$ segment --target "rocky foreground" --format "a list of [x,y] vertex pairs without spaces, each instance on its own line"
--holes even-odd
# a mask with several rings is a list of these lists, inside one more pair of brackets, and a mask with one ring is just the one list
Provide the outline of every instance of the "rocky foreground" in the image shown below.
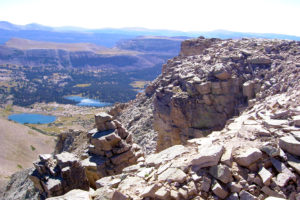
[[78,148],[59,148],[67,151],[54,155],[41,155],[39,162],[35,163],[35,170],[30,176],[43,199],[112,199],[116,200],[137,199],[240,199],[244,200],[265,199],[300,199],[300,43],[293,41],[252,39],[228,40],[198,38],[183,42],[180,55],[165,64],[161,75],[147,87],[145,93],[138,95],[136,100],[125,104],[119,104],[109,112],[111,115],[103,113],[96,115],[96,129],[84,134],[88,137],[86,146]]

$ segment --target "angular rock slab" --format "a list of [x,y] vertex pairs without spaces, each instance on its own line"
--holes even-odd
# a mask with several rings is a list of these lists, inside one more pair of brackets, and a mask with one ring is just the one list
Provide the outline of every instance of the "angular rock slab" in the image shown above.
[[208,167],[212,166],[217,165],[224,151],[224,147],[221,145],[214,145],[216,146],[212,146],[205,148],[200,149],[199,153],[196,155],[194,157],[191,162],[191,165],[195,166],[199,168]]
[[300,156],[300,142],[297,140],[292,136],[284,136],[286,137],[281,137],[279,140],[279,146],[284,150],[294,155]]
[[73,190],[72,190],[65,194],[61,196],[53,197],[45,199],[47,200],[89,200],[91,199],[90,195],[88,191],[78,190],[80,189],[75,189]]
[[228,195],[229,193],[224,189],[226,188],[222,187],[219,183],[217,183],[213,186],[212,191],[213,193],[222,199],[225,199]]
[[169,181],[182,183],[186,180],[187,174],[182,171],[182,170],[175,168],[170,168],[168,169],[158,176],[158,181],[163,181],[161,182]]
[[249,166],[253,163],[262,158],[262,153],[259,149],[255,148],[251,148],[247,150],[246,151],[246,152],[239,154],[235,156],[234,157],[237,163],[242,166],[247,167]]
[[229,182],[231,182],[233,180],[231,172],[229,167],[220,164],[216,166],[212,166],[209,170],[209,173],[214,177],[226,184]]
[[258,200],[258,198],[246,191],[242,190],[239,194],[240,198],[240,200]]
[[259,170],[259,171],[258,173],[262,180],[263,184],[267,186],[270,185],[271,180],[272,176],[272,175],[268,170],[263,167]]
[[296,158],[291,155],[288,154],[288,163],[298,174],[299,176],[300,174],[300,160]]
[[188,151],[188,149],[182,145],[175,145],[160,152],[156,154],[152,154],[147,157],[146,160],[146,165],[150,166],[154,166],[157,167],[163,163],[164,162],[172,160],[178,156],[182,155],[183,153],[187,153]]

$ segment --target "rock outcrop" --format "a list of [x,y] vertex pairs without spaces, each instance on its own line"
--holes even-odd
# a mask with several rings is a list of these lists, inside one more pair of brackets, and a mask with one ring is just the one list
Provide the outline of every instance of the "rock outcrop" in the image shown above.
[[[82,145],[76,144],[74,147],[74,141],[79,144],[77,137],[81,136],[83,144],[87,140],[82,136],[85,132],[70,131],[70,134],[64,134],[57,145],[57,151],[66,150],[74,152],[72,153],[65,151],[61,153],[52,155],[48,154],[40,155],[40,160],[34,164],[35,170],[31,173],[30,178],[33,182],[35,187],[39,190],[41,198],[60,196],[74,189],[79,189],[88,191],[90,187],[96,188],[96,181],[106,176],[120,174],[125,167],[135,164],[139,158],[143,156],[143,153],[138,145],[132,142],[132,133],[129,133],[117,120],[113,120],[112,116],[106,113],[100,113],[95,116],[95,124],[96,128],[87,133],[88,142],[89,146],[84,150],[82,149]],[[73,195],[70,196],[75,198]]]
[[[282,139],[287,143],[294,144],[300,142],[293,135],[299,132],[300,128],[294,125],[293,119],[300,114],[300,94],[299,85],[289,92],[269,97],[242,112],[240,116],[233,119],[220,131],[215,131],[206,137],[188,140],[186,145],[176,145],[155,154],[150,155],[144,159],[139,159],[137,164],[124,168],[121,175],[113,176],[108,176],[97,181],[97,188],[95,192],[90,192],[93,199],[115,199],[156,199],[160,200],[173,199],[183,200],[188,199],[265,199],[287,199],[296,200],[300,198],[300,158],[297,151],[282,148]],[[275,116],[280,116],[280,120],[272,121]]]
[[10,180],[3,193],[0,193],[0,199],[3,200],[29,200],[38,199],[38,190],[34,187],[33,183],[29,178],[29,174],[35,169],[31,168],[30,168],[13,174]]
[[145,92],[147,96],[154,98],[153,102],[154,128],[158,132],[157,147],[157,152],[176,144],[186,144],[188,139],[196,138],[206,136],[213,131],[220,130],[224,127],[228,119],[238,115],[245,107],[253,105],[255,101],[263,99],[269,95],[287,91],[287,88],[295,86],[299,77],[299,57],[297,56],[299,52],[299,42],[291,41],[253,39],[231,40],[209,39],[200,38],[189,40],[183,42],[180,56],[173,58],[163,65],[162,74],[148,86]]
[[[139,94],[136,99],[124,105],[119,105],[112,110],[111,114],[124,124],[126,128],[132,132],[134,141],[141,146],[147,154],[156,151],[160,151],[175,144],[185,144],[188,139],[196,138],[205,136],[216,130],[221,130],[230,118],[237,116],[248,106],[253,106],[256,102],[264,99],[268,96],[284,92],[298,84],[299,76],[299,42],[283,40],[251,39],[232,40],[208,39],[200,38],[183,41],[180,55],[169,60],[163,67],[162,74],[145,88],[145,93]],[[300,119],[295,118],[293,123],[299,123]]]
[[153,114],[153,100],[154,96],[149,98],[143,93],[139,93],[136,98],[128,103],[118,104],[111,109],[109,113],[122,123],[127,130],[132,133],[133,141],[142,147],[144,153],[149,154],[154,153],[156,148],[157,134],[153,127],[153,123],[154,119]]
[[141,149],[138,145],[133,143],[132,138],[132,133],[129,133],[117,120],[113,120],[112,116],[108,114],[104,113],[100,113],[95,115],[96,127],[98,128],[91,130],[88,134],[90,139],[88,151],[86,154],[82,155],[83,160],[81,162],[85,168],[87,176],[92,187],[96,188],[96,181],[101,178],[107,176],[121,173],[123,168],[136,163],[139,157],[143,156]]
[[[145,93],[138,95],[136,100],[117,106],[110,111],[112,115],[101,113],[95,116],[96,128],[88,133],[89,147],[80,156],[80,164],[84,169],[89,185],[94,188],[88,191],[72,190],[57,199],[73,199],[77,194],[84,199],[117,199],[156,200],[175,199],[181,200],[190,199],[254,199],[285,199],[298,200],[300,196],[300,157],[299,153],[300,135],[300,42],[290,41],[253,39],[227,40],[199,38],[183,42],[181,54],[163,66],[162,74],[146,88]],[[136,141],[140,144],[147,143],[149,138],[157,138],[157,153],[144,157],[140,147],[132,142]],[[59,166],[53,171],[50,165],[48,172],[49,176],[43,175],[45,180],[65,168]],[[155,149],[149,145],[143,147],[150,153]],[[44,170],[46,165],[36,165],[37,169]],[[136,136],[128,132],[126,128],[133,130]],[[49,156],[42,156],[40,160],[45,160]],[[50,158],[63,157],[59,154]],[[150,136],[144,135],[148,130]],[[45,188],[45,183],[40,185]]]
[[84,168],[81,164],[79,159],[73,154],[67,152],[63,152],[63,153],[53,156],[50,154],[44,154],[39,156],[40,160],[34,164],[35,169],[31,174],[29,178],[33,181],[35,187],[39,190],[41,197],[50,197],[62,195],[69,191],[74,189],[78,189],[89,190],[89,183]]
[[83,153],[86,148],[87,148],[89,139],[88,140],[88,135],[86,131],[77,130],[69,129],[70,130],[60,133],[57,137],[57,142],[56,144],[54,153],[57,154],[64,152],[64,151],[71,152],[79,156]]

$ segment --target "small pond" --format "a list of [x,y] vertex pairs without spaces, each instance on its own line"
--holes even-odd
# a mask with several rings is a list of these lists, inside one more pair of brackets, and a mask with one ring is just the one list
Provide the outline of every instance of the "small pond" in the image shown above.
[[28,123],[31,124],[46,124],[54,122],[56,119],[56,117],[55,116],[39,114],[27,113],[22,113],[18,114],[13,114],[8,116],[8,119],[22,124]]
[[66,98],[64,99],[73,100],[71,101],[77,102],[76,106],[82,106],[99,107],[103,107],[113,105],[110,103],[104,102],[100,102],[102,101],[87,98],[78,96],[67,96],[63,98]]

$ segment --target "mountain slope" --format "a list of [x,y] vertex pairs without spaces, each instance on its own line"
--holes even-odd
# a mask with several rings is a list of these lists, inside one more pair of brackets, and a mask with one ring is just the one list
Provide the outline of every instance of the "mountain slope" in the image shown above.
[[[96,181],[96,191],[73,190],[63,195],[52,199],[71,199],[76,195],[85,195],[87,199],[104,199],[150,199],[165,200],[174,199],[178,200],[197,199],[231,199],[252,200],[265,199],[269,200],[273,197],[295,200],[299,198],[300,178],[300,63],[299,51],[300,43],[295,41],[254,39],[228,40],[199,38],[183,41],[180,55],[168,61],[163,67],[162,74],[146,88],[145,93],[139,94],[135,100],[125,104],[118,104],[110,112],[130,130],[134,133],[133,139],[141,145],[150,153],[148,143],[154,144],[149,139],[155,139],[155,132],[150,132],[154,128],[157,132],[157,153],[148,155],[143,158],[139,158],[137,164],[124,168],[119,175],[114,174],[103,177]],[[106,152],[98,151],[92,144],[90,153],[102,153],[109,156]],[[106,140],[104,136],[99,138],[98,143],[103,144]],[[38,162],[43,166],[48,166],[49,160]],[[49,192],[45,191],[49,197],[55,196]],[[111,116],[102,113],[101,116]],[[106,134],[100,131],[96,134]],[[119,159],[113,156],[109,159]],[[68,178],[61,180],[68,182]],[[42,176],[48,175],[46,171]],[[70,160],[74,157],[71,153]],[[59,189],[59,183],[55,183]],[[84,160],[87,155],[83,154]],[[101,168],[99,163],[97,169]],[[89,165],[88,170],[93,167]]]
[[[146,88],[145,93],[140,95],[122,111],[116,113],[119,120],[128,125],[127,129],[136,131],[136,138],[139,144],[147,144],[147,138],[141,135],[151,133],[151,138],[157,138],[157,150],[159,151],[175,144],[185,144],[188,139],[205,136],[215,130],[221,130],[230,118],[239,114],[244,107],[268,96],[291,89],[299,83],[299,58],[296,54],[299,50],[299,42],[280,40],[247,39],[239,40],[227,40],[199,38],[183,42],[180,55],[168,61],[163,67],[162,74]],[[143,109],[147,110],[148,116],[144,115]],[[151,123],[147,127],[142,125]],[[152,144],[152,150],[155,149]]]
[[11,175],[16,172],[27,168],[32,167],[32,162],[36,159],[39,154],[44,153],[50,153],[54,151],[54,146],[55,144],[54,137],[44,135],[27,127],[26,126],[3,119],[0,118],[0,152],[1,150],[0,159],[0,181],[3,187],[4,182],[8,181]]
[[152,38],[151,41],[147,41],[148,47],[146,52],[142,47],[147,39],[140,39],[136,41],[127,40],[122,42],[126,44],[126,48],[124,45],[119,48],[108,48],[88,43],[61,43],[36,41],[18,38],[13,38],[6,42],[5,45],[0,45],[0,64],[9,64],[36,67],[44,66],[63,67],[86,68],[86,67],[97,68],[125,68],[135,69],[150,68],[163,63],[167,59],[172,57],[179,52],[179,45],[182,39],[162,38]]
[[[41,160],[36,168],[41,172],[44,184],[49,190],[40,187],[39,179],[32,179],[41,192],[46,193],[49,197],[53,196],[50,190],[55,192],[55,188],[63,192],[62,182],[68,185],[73,183],[67,176],[78,167],[77,162],[82,159],[81,163],[86,163],[89,153],[106,155],[108,159],[95,165],[88,164],[86,170],[94,172],[102,168],[103,163],[110,164],[108,176],[89,182],[96,190],[87,191],[73,190],[62,196],[50,199],[74,199],[74,195],[84,195],[86,199],[155,199],[159,200],[172,199],[240,199],[244,200],[271,199],[275,197],[282,199],[298,199],[300,190],[300,106],[300,61],[299,52],[300,43],[295,41],[251,39],[231,40],[197,38],[183,42],[180,55],[168,61],[163,67],[162,74],[146,88],[145,93],[138,94],[135,100],[125,104],[118,104],[109,112],[122,123],[115,121],[111,124],[112,117],[104,113],[98,114],[103,117],[97,123],[105,127],[125,127],[134,132],[133,140],[141,145],[150,153],[155,149],[149,149],[148,141],[157,138],[157,153],[138,158],[138,164],[124,168],[119,176],[113,173],[120,168],[114,168],[110,160],[121,162],[130,160],[126,153],[128,147],[121,145],[124,157],[112,156],[110,151],[97,150],[96,145],[103,147],[110,141],[120,145],[124,143],[116,143],[113,136],[100,136],[106,133],[99,130],[95,145],[89,145],[89,150],[77,158],[72,154],[65,153],[65,159],[61,159],[61,155],[55,155],[63,169],[54,174],[59,176],[59,181],[48,181],[47,174],[52,168],[47,166],[54,160],[48,156],[41,156]],[[59,173],[65,173],[64,179]],[[111,151],[118,152],[119,148]]]

